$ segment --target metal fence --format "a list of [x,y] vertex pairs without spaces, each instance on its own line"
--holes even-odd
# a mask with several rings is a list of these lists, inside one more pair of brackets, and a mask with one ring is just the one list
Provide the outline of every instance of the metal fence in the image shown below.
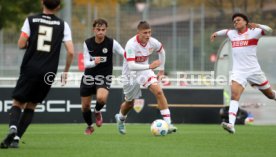
[[[82,44],[84,40],[92,35],[92,23],[93,19],[100,17],[105,19],[109,22],[108,35],[118,41],[124,47],[128,39],[136,34],[136,26],[140,20],[147,20],[152,25],[153,37],[157,38],[163,45],[166,51],[166,72],[170,74],[176,71],[210,71],[214,70],[214,62],[210,60],[210,56],[216,53],[220,44],[224,39],[220,39],[211,45],[209,38],[210,34],[215,31],[224,28],[232,28],[231,17],[233,11],[229,10],[224,11],[227,13],[224,17],[216,10],[208,6],[203,5],[197,6],[179,6],[173,2],[171,6],[163,7],[159,7],[148,5],[137,7],[137,5],[120,5],[119,3],[107,5],[93,5],[89,3],[81,5],[77,5],[74,1],[66,0],[73,3],[70,5],[65,4],[64,8],[58,15],[67,21],[71,26],[76,54],[82,52]],[[0,34],[0,48],[0,77],[7,77],[18,76],[19,69],[24,51],[18,49],[16,45],[20,30],[14,31],[14,29],[4,29]],[[60,67],[64,67],[66,54],[63,48],[60,59]],[[122,56],[115,56],[114,63],[117,66],[122,66]],[[263,13],[270,13],[275,14],[276,6],[270,9],[264,10]],[[78,65],[77,56],[74,61],[74,67]],[[265,19],[260,19],[259,23],[263,23]],[[73,71],[77,72],[78,68],[73,68]],[[157,56],[152,57],[156,58]]]

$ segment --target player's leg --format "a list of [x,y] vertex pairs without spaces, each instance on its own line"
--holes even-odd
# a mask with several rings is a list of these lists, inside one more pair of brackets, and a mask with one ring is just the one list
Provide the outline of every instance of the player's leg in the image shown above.
[[109,92],[106,88],[99,88],[97,89],[96,100],[96,104],[94,112],[95,114],[96,121],[96,125],[99,127],[101,127],[103,120],[102,115],[100,110],[103,108],[107,101],[108,96]]
[[169,133],[176,132],[177,128],[172,125],[171,122],[171,116],[170,111],[168,107],[168,103],[166,98],[162,89],[159,85],[159,84],[155,82],[156,83],[152,83],[149,87],[149,89],[155,96],[157,101],[158,107],[163,118],[169,125],[170,126],[169,131]]
[[7,148],[10,144],[17,133],[18,127],[18,123],[20,119],[21,115],[21,111],[24,107],[26,101],[27,103],[28,94],[33,84],[32,83],[28,78],[24,78],[23,75],[20,75],[15,88],[13,91],[12,95],[13,99],[13,104],[10,110],[9,111],[9,120],[10,118],[9,125],[9,131],[6,137],[2,142],[0,147],[3,148]]
[[25,132],[30,124],[31,124],[34,114],[34,111],[37,105],[37,103],[27,103],[22,114],[18,124],[18,130],[17,135],[14,139],[10,145],[11,148],[18,148],[19,146],[19,142]]
[[248,79],[251,85],[254,87],[258,88],[267,98],[276,100],[276,91],[274,90],[272,90],[271,86],[264,73],[262,72],[260,72],[256,74],[252,74]]
[[131,83],[128,81],[129,82],[124,85],[123,84],[123,89],[125,97],[125,101],[121,104],[119,113],[115,115],[115,118],[117,123],[117,127],[120,134],[125,134],[126,132],[125,126],[125,122],[127,117],[128,112],[133,108],[134,103],[134,99],[139,98],[141,95],[140,84],[135,81]]
[[121,104],[119,113],[115,115],[115,119],[117,123],[117,126],[119,133],[123,135],[126,134],[125,122],[127,117],[128,112],[133,108],[134,103],[134,99],[132,100],[126,100]]
[[276,92],[274,89],[273,91],[271,87],[270,87],[266,89],[259,89],[267,98],[276,100]]
[[90,95],[95,95],[96,93],[96,88],[95,84],[92,83],[94,82],[88,82],[88,80],[86,80],[86,76],[83,76],[81,81],[80,88],[80,92],[82,108],[81,107],[82,115],[84,120],[87,125],[87,126],[84,132],[85,135],[91,135],[94,131],[93,123],[92,119],[91,104],[92,96]]
[[230,133],[235,133],[234,124],[235,126],[236,117],[238,110],[239,106],[239,102],[240,97],[244,90],[244,86],[243,86],[239,83],[235,81],[232,81],[231,88],[231,100],[230,102],[228,114],[229,114],[229,123],[223,122],[222,123],[222,127],[227,131]]
[[13,104],[9,112],[9,120],[10,118],[9,125],[9,129],[8,133],[2,142],[1,141],[0,148],[8,148],[13,140],[17,133],[18,123],[21,115],[21,111],[25,104],[15,99],[13,100]]
[[82,96],[81,99],[82,109],[82,113],[85,123],[86,121],[87,126],[84,133],[87,135],[91,135],[94,131],[94,129],[92,124],[92,122],[93,124],[92,119],[91,104],[92,96]]

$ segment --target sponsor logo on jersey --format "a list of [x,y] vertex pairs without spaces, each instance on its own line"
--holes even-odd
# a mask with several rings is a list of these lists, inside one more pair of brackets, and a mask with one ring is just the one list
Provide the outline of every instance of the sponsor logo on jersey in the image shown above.
[[232,41],[232,47],[243,47],[248,46],[257,45],[258,41],[258,39],[249,39],[251,40],[246,40]]
[[[100,57],[100,63],[103,63],[107,61],[107,57],[103,56],[95,56],[98,57]],[[93,57],[92,56],[92,60],[95,60],[95,57]]]
[[136,62],[143,62],[147,60],[148,56],[136,56],[135,59]]

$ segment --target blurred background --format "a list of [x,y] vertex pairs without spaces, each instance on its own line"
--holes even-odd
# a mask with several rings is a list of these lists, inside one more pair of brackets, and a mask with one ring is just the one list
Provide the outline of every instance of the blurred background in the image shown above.
[[[233,28],[231,17],[233,13],[240,12],[247,14],[251,22],[265,24],[271,27],[275,31],[271,35],[260,40],[258,51],[259,61],[273,88],[276,88],[276,73],[273,62],[276,57],[276,42],[275,38],[276,32],[276,0],[165,0],[63,0],[62,8],[57,15],[66,21],[71,26],[76,55],[71,71],[75,73],[80,80],[82,71],[79,67],[82,61],[78,59],[82,52],[82,47],[84,40],[92,36],[92,24],[94,19],[99,18],[103,18],[107,20],[109,25],[107,35],[115,39],[124,47],[127,41],[136,34],[136,26],[140,20],[146,20],[152,25],[152,36],[158,39],[163,45],[166,51],[166,74],[170,77],[169,81],[174,81],[182,74],[189,78],[186,74],[196,74],[200,81],[205,76],[217,77],[219,75],[228,77],[232,62],[231,55],[231,48],[229,41],[222,37],[217,39],[214,43],[210,43],[209,38],[212,32],[227,28]],[[9,86],[14,87],[17,78],[18,78],[20,65],[24,54],[24,50],[19,50],[17,46],[17,42],[23,22],[27,16],[33,14],[41,12],[41,7],[40,0],[16,0],[12,1],[0,0],[0,86]],[[276,111],[275,103],[261,95],[257,90],[247,87],[246,92],[241,99],[241,106],[254,113],[258,123],[270,123],[276,124],[276,117],[273,116]],[[204,84],[200,84],[200,88],[216,88],[223,89],[224,104],[227,105],[230,98],[229,87],[227,83],[222,85],[213,84],[209,81],[204,80]],[[115,54],[114,61],[114,74],[117,76],[121,74],[121,69],[123,58]],[[182,82],[178,84],[168,82],[163,86],[169,86],[183,89],[199,85]],[[66,53],[63,47],[60,59],[59,71],[63,71]],[[71,84],[76,88],[80,84]],[[157,55],[151,58],[156,59]]]
[[[109,24],[108,35],[118,41],[124,47],[128,39],[135,35],[137,23],[141,20],[147,20],[152,26],[153,36],[162,42],[167,53],[166,70],[169,75],[174,71],[213,71],[219,46],[223,40],[222,38],[211,44],[209,40],[210,34],[215,31],[226,28],[232,28],[233,26],[231,19],[232,14],[236,12],[241,12],[246,13],[251,21],[268,25],[274,29],[276,24],[276,0],[229,0],[227,1],[219,0],[126,0],[63,0],[62,10],[57,15],[68,22],[72,30],[76,53],[82,53],[82,44],[85,39],[93,35],[91,31],[93,19],[101,17],[107,20]],[[18,71],[24,51],[19,50],[16,45],[23,22],[27,15],[33,14],[41,11],[40,0],[25,0],[7,1],[1,0],[0,15],[0,77],[17,76],[19,71]],[[115,66],[122,66],[122,58],[116,55],[115,60]],[[63,65],[65,61],[65,53],[61,53],[60,63]],[[77,56],[73,65],[78,66]],[[73,68],[73,70],[78,70],[78,68]]]

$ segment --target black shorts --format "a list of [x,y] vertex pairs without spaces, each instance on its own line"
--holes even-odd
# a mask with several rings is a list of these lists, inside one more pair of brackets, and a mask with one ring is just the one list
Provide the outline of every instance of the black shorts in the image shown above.
[[105,88],[105,89],[109,90],[111,85],[111,77],[102,77],[98,79],[93,79],[96,77],[90,76],[83,76],[81,80],[80,89],[80,96],[84,97],[88,96],[95,95],[97,91],[97,89],[101,88]]
[[28,102],[36,103],[40,103],[44,100],[48,93],[51,87],[52,86],[45,83],[43,78],[41,79],[29,79],[25,77],[20,76],[18,80],[15,88],[12,94],[12,98],[23,103]]

